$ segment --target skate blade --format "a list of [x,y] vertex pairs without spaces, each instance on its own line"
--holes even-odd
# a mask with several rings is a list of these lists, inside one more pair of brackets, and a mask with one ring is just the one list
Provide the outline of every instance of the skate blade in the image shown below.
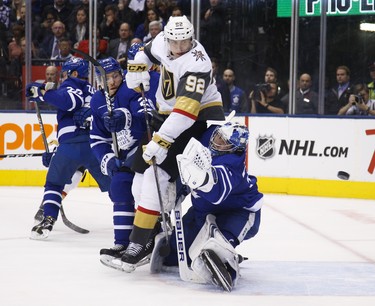
[[45,229],[41,231],[44,233],[40,234],[34,231],[31,232],[30,237],[31,240],[44,240],[48,238],[50,231]]
[[121,271],[122,271],[122,263],[121,259],[106,255],[101,255],[100,258],[100,262],[104,265],[113,269],[115,269]]
[[229,274],[225,269],[221,269],[217,266],[217,262],[211,258],[212,255],[206,250],[204,250],[201,255],[201,257],[212,276],[212,283],[218,287],[228,292],[232,292],[233,285],[231,280],[231,276]]
[[147,264],[150,262],[151,254],[148,255],[142,259],[137,263],[136,264],[132,264],[120,261],[122,262],[122,271],[127,273],[131,273],[136,270],[135,269],[139,267]]

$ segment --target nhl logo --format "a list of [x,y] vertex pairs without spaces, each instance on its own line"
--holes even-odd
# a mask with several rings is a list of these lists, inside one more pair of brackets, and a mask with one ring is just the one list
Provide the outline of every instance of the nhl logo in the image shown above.
[[275,149],[274,145],[275,143],[275,139],[271,136],[260,136],[257,138],[257,142],[256,151],[258,156],[262,159],[267,159],[273,157],[273,156],[275,153]]

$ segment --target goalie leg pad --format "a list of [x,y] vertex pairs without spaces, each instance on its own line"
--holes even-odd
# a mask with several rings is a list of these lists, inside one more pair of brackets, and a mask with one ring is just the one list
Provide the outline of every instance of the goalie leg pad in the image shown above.
[[217,226],[215,220],[215,216],[209,214],[206,218],[206,222],[196,237],[189,250],[189,255],[193,262],[196,258],[201,257],[202,250],[212,250],[220,259],[223,264],[228,266],[227,271],[230,270],[232,278],[232,287],[236,285],[240,275],[239,270],[239,256],[232,245],[230,244],[220,231]]
[[150,271],[152,274],[156,274],[161,272],[162,270],[163,262],[165,257],[161,256],[160,253],[160,249],[164,246],[166,241],[165,234],[164,232],[161,232],[155,236],[155,245],[153,251],[151,255],[150,264]]

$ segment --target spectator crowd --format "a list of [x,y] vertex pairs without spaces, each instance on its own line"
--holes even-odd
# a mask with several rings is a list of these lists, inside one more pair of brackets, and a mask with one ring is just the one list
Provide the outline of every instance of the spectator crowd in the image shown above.
[[[213,63],[213,77],[222,96],[224,108],[228,112],[234,110],[238,113],[267,113],[278,114],[289,113],[289,89],[285,82],[280,82],[275,68],[269,67],[265,69],[264,80],[249,85],[239,81],[244,74],[223,57],[223,36],[229,13],[225,6],[226,0],[202,0],[200,39]],[[190,1],[154,0],[133,1],[129,0],[102,0],[97,2],[96,59],[102,59],[111,56],[120,62],[122,68],[126,68],[126,53],[133,42],[149,42],[162,31],[170,16],[190,15]],[[87,53],[89,52],[89,0],[40,0],[32,2],[32,37],[31,50],[33,65],[58,66],[74,55],[70,49],[75,48]],[[26,7],[25,0],[0,0],[0,96],[15,100],[22,100],[22,67],[25,61],[25,25]],[[371,115],[375,111],[374,98],[375,62],[368,64],[369,79],[353,82],[350,78],[350,68],[344,64],[336,68],[336,84],[330,84],[325,90],[324,115]],[[298,75],[297,88],[295,95],[295,114],[318,115],[318,100],[316,73],[307,69]],[[0,104],[0,109],[8,108]]]

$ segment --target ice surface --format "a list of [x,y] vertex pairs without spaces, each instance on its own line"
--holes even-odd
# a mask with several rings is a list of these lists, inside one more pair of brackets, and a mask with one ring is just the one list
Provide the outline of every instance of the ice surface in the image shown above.
[[108,197],[96,188],[79,188],[72,191],[64,201],[66,215],[74,223],[91,231],[85,235],[74,232],[65,226],[59,218],[47,241],[34,241],[29,239],[30,231],[34,223],[33,219],[42,198],[43,187],[0,187],[0,306],[18,305],[22,306],[43,305],[65,306],[69,305],[92,306],[124,305],[129,306],[206,305],[281,306],[327,306],[338,305],[375,306],[375,201],[276,195],[265,195],[265,205],[262,211],[262,221],[259,234],[251,240],[244,242],[237,250],[250,259],[241,264],[242,277],[233,292],[227,294],[211,286],[183,282],[175,273],[149,274],[149,266],[144,266],[129,274],[107,268],[99,262],[99,249],[113,245],[112,216],[112,207]]

